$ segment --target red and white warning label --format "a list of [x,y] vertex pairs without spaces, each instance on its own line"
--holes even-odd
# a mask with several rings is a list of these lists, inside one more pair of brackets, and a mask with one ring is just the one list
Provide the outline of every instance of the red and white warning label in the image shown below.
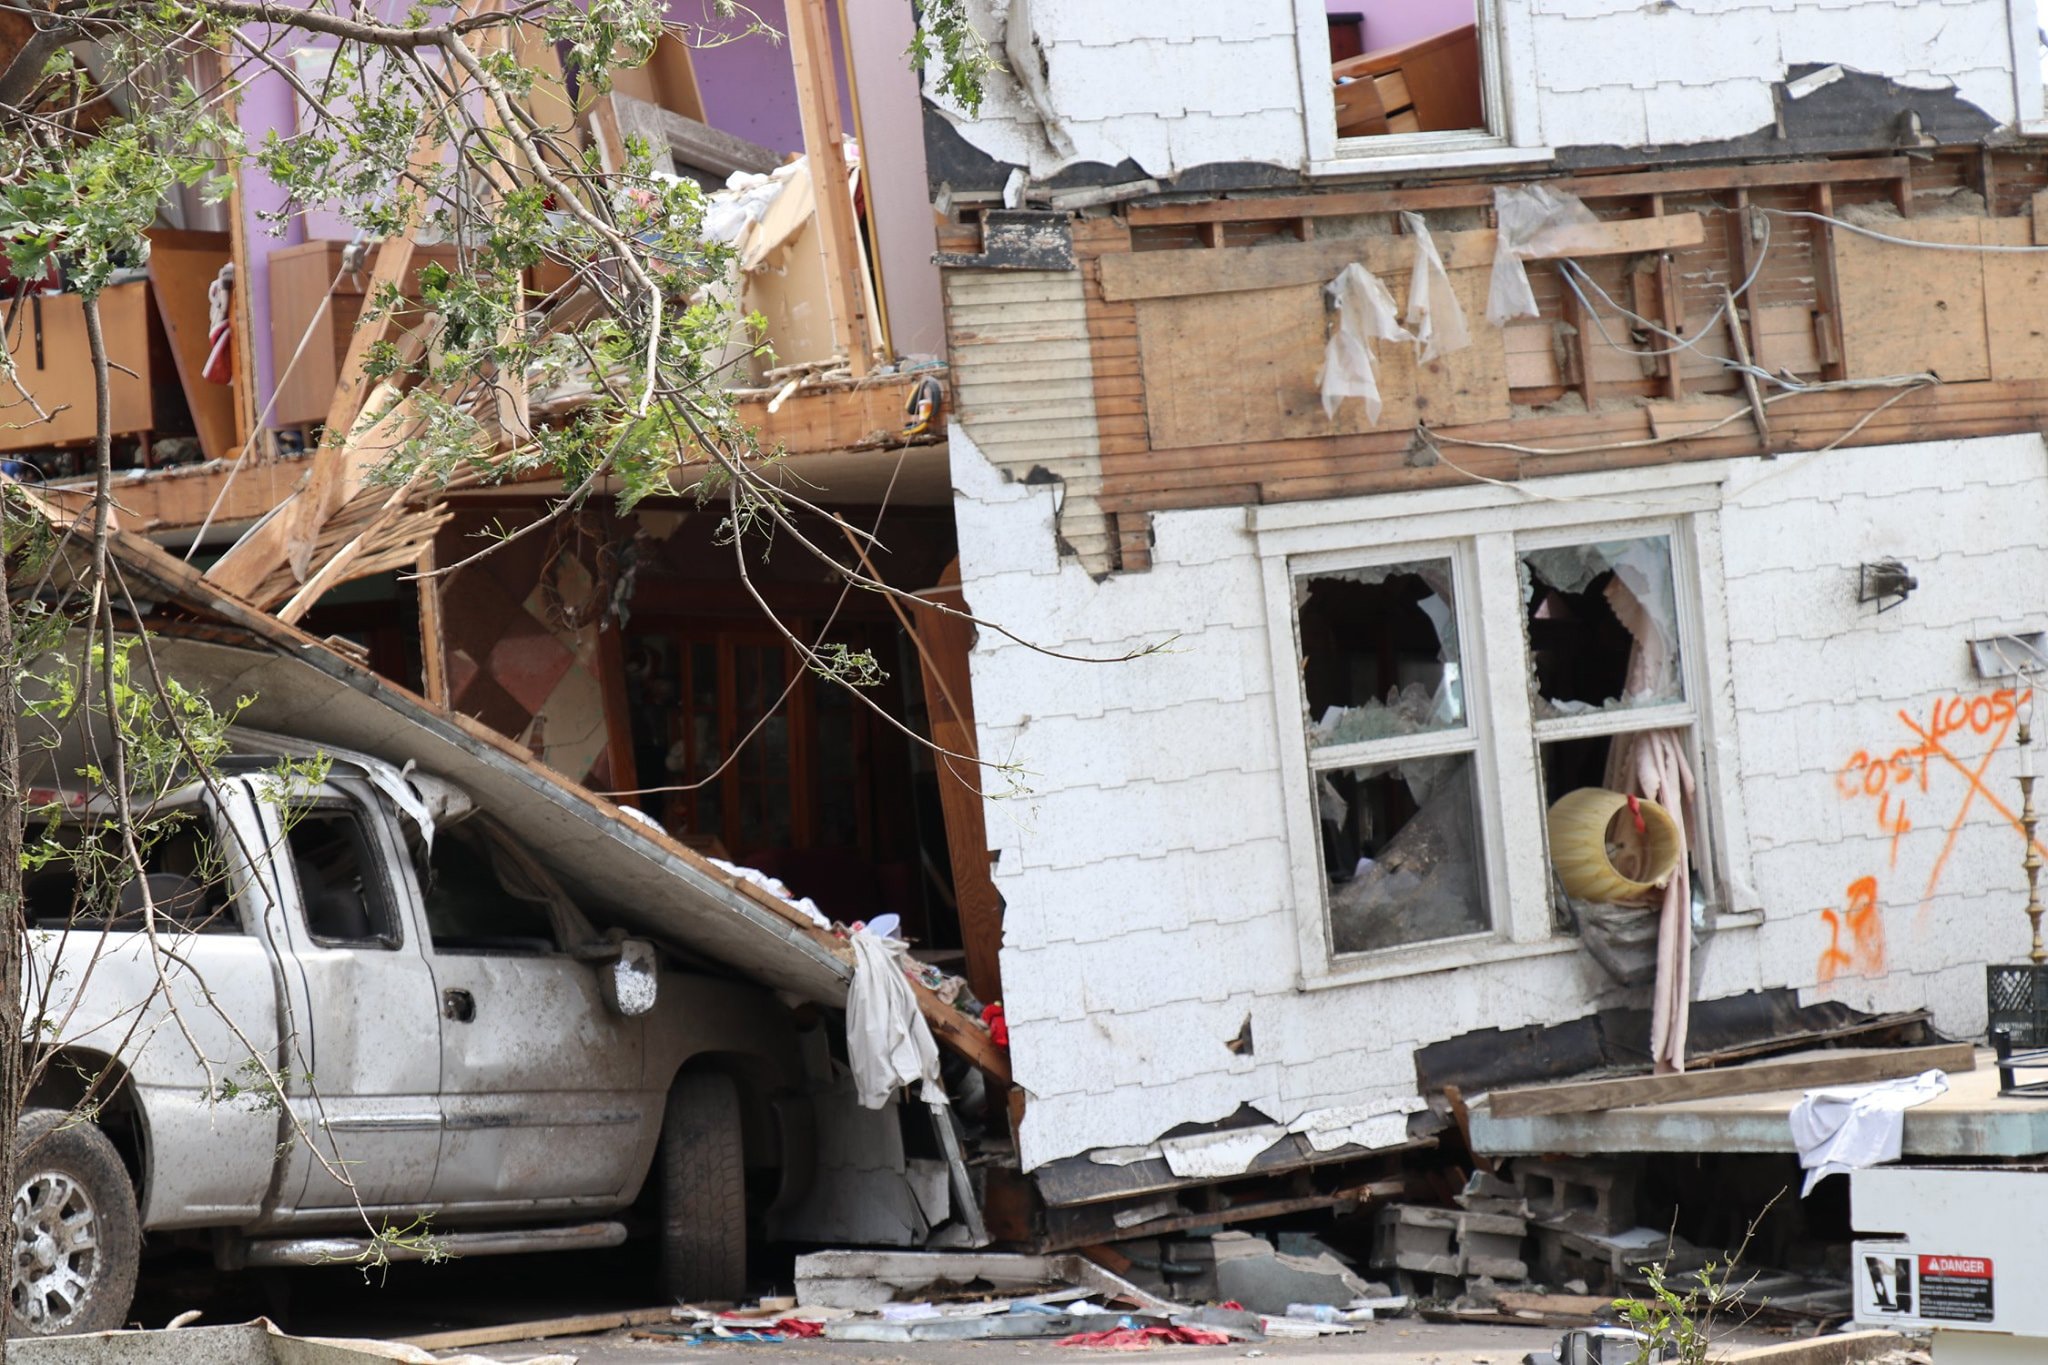
[[1982,1257],[1922,1254],[1918,1258],[1918,1314],[1925,1319],[1964,1322],[1991,1322],[1994,1317],[1994,1277],[1992,1260]]

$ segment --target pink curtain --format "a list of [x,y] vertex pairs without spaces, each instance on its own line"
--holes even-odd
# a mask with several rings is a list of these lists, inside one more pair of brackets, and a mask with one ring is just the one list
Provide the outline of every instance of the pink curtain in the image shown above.
[[[1650,799],[1672,813],[1680,828],[1680,854],[1677,867],[1664,888],[1659,925],[1657,968],[1653,995],[1651,1051],[1655,1070],[1660,1073],[1684,1071],[1689,1013],[1690,957],[1692,941],[1689,851],[1696,840],[1694,824],[1695,780],[1685,754],[1684,732],[1664,730],[1615,737],[1604,782],[1608,789]],[[1623,695],[1634,696],[1653,690],[1669,669],[1672,645],[1659,625],[1617,574],[1604,591],[1610,607],[1634,638]]]

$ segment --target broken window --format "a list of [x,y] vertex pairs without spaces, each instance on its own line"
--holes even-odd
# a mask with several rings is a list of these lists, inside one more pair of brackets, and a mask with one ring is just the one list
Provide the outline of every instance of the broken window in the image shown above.
[[[1521,529],[1494,527],[1458,541],[1424,540],[1441,519],[1415,523],[1412,546],[1402,547],[1399,514],[1359,525],[1356,558],[1327,547],[1290,566],[1292,626],[1276,618],[1276,645],[1297,648],[1305,783],[1289,807],[1298,905],[1321,921],[1303,924],[1304,978],[1333,979],[1455,963],[1572,932],[1620,980],[1647,980],[1655,971],[1659,919],[1689,907],[1702,922],[1720,895],[1709,809],[1695,571],[1685,521],[1674,519],[1589,531],[1569,512],[1545,527],[1543,508],[1520,513]],[[1600,888],[1606,899],[1567,892],[1549,809],[1574,791],[1558,821],[1599,878],[1573,868],[1573,885]],[[1355,960],[1361,955],[1406,949],[1387,965]],[[1337,542],[1336,525],[1318,528],[1323,546]]]
[[554,893],[500,844],[500,839],[475,815],[457,826],[439,828],[430,855],[415,834],[407,835],[420,885],[429,936],[436,950],[446,952],[549,953],[558,947],[551,911]]
[[1602,709],[1683,703],[1679,634],[1669,538],[1661,536],[1525,550],[1521,557],[1532,669],[1532,702],[1538,719],[1579,714]]
[[1316,800],[1322,831],[1332,943],[1338,953],[1364,952],[1484,932],[1489,928],[1481,872],[1483,861],[1472,754],[1462,752],[1317,773]]
[[1484,932],[1491,926],[1484,892],[1484,856],[1474,773],[1475,738],[1468,721],[1460,639],[1456,565],[1446,556],[1306,574],[1296,580],[1297,626],[1312,778],[1320,835],[1332,951],[1343,955]]
[[353,809],[322,806],[294,815],[285,840],[296,875],[306,927],[313,940],[323,946],[348,946],[396,949],[403,941],[389,889],[373,843],[359,815]]
[[1485,130],[1486,124],[1481,13],[1477,0],[1417,0],[1403,4],[1381,3],[1358,11],[1347,5],[1328,14],[1332,63],[1331,76],[1339,139],[1374,138],[1397,134]]
[[[1539,752],[1546,810],[1569,793],[1591,789],[1657,803],[1684,832],[1671,881],[1662,881],[1662,869],[1630,873],[1649,833],[1639,806],[1617,810],[1605,829],[1565,834],[1551,829],[1555,921],[1580,933],[1596,959],[1625,985],[1646,982],[1655,975],[1656,918],[1667,886],[1692,902],[1696,918],[1702,918],[1712,890],[1711,861],[1702,856],[1697,778],[1702,769],[1695,713],[1685,680],[1681,618],[1670,535],[1523,546],[1519,555],[1529,659],[1529,697]],[[1604,858],[1628,880],[1658,880],[1657,891],[1605,898],[1576,894],[1559,868],[1559,838],[1600,839]]]
[[111,828],[68,821],[47,832],[31,828],[28,839],[31,866],[24,871],[23,896],[28,920],[36,929],[140,932],[152,905],[160,931],[236,933],[242,928],[222,851],[205,810],[195,805],[147,821],[137,836],[147,879],[134,877]]
[[1298,615],[1311,746],[1318,749],[1463,727],[1465,719],[1451,563],[1447,558],[1320,574],[1300,580]]

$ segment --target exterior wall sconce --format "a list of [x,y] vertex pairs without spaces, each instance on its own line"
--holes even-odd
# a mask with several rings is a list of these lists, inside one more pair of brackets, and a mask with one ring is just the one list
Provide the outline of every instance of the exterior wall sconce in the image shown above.
[[1902,603],[1919,585],[1917,580],[1900,561],[1893,557],[1860,564],[1858,570],[1858,603],[1877,602],[1880,614]]

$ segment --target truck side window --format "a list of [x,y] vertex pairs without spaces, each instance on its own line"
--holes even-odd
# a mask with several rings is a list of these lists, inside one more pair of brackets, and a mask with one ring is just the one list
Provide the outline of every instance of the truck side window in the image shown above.
[[[104,876],[94,876],[81,885],[80,866],[121,870],[111,829],[92,831],[72,822],[59,826],[49,837],[64,851],[25,873],[23,891],[29,922],[38,929],[79,929],[114,932],[139,932],[144,928],[145,900],[155,908],[160,931],[236,933],[242,928],[231,894],[225,862],[206,814],[195,806],[152,824],[141,837],[147,896],[144,879],[125,875],[117,887]],[[89,833],[100,835],[95,852],[81,852]]]
[[386,882],[379,869],[373,845],[358,815],[350,809],[318,807],[298,814],[288,829],[286,842],[297,876],[306,924],[311,936],[321,944],[397,948],[402,940]]
[[440,951],[550,953],[557,947],[546,890],[529,885],[508,857],[499,856],[489,833],[475,820],[438,830],[430,857],[421,858],[417,845],[414,852],[423,890],[427,923],[433,946]]

